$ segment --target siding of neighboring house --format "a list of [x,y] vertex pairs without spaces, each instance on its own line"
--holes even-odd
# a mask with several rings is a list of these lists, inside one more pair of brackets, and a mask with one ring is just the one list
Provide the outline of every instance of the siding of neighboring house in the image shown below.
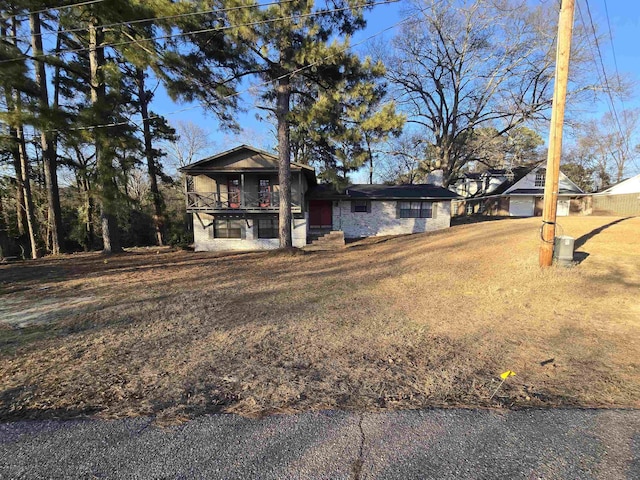
[[344,232],[345,238],[358,238],[372,236],[405,234],[432,231],[450,227],[451,201],[433,202],[434,218],[398,218],[398,202],[394,200],[371,200],[371,212],[351,212],[351,201],[340,200],[333,208],[333,228]]
[[593,215],[613,215],[617,216],[624,215],[640,215],[640,193],[630,193],[626,194],[593,195]]
[[[279,238],[258,238],[257,223],[259,217],[254,217],[246,219],[242,219],[242,226],[243,238],[213,238],[213,226],[214,216],[201,213],[199,215],[201,222],[194,213],[193,227],[194,231],[195,251],[202,251],[250,250],[275,249],[279,248]],[[307,216],[301,218],[294,218],[292,221],[292,238],[294,247],[302,247],[306,245],[307,237]],[[226,218],[223,214],[218,218]]]

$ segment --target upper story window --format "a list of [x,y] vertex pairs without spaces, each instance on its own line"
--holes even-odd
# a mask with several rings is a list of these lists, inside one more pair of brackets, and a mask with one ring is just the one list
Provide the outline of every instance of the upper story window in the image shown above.
[[259,179],[259,203],[261,207],[267,207],[271,205],[271,183],[269,179]]
[[545,185],[546,170],[542,169],[536,172],[535,183],[535,187],[544,187]]
[[399,202],[399,218],[433,218],[433,203],[431,202],[411,201],[413,202]]

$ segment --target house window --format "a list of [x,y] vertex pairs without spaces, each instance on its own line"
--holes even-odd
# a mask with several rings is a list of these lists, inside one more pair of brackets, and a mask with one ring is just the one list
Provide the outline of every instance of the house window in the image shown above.
[[472,215],[474,212],[474,207],[473,203],[470,202],[466,204],[466,215]]
[[366,213],[371,211],[370,202],[371,201],[363,200],[352,200],[351,204],[352,210],[352,212],[357,212]]
[[414,202],[399,202],[399,214],[400,218],[432,218],[432,202],[424,202],[416,201]]
[[229,179],[227,184],[228,188],[228,200],[229,208],[239,208],[241,201],[241,188],[239,179]]
[[535,183],[535,187],[543,187],[545,186],[545,182],[546,170],[539,170],[536,172]]
[[[267,207],[271,206],[271,187],[269,179],[259,179],[259,203],[260,207]],[[272,238],[270,237],[264,237],[267,238]]]
[[239,219],[226,219],[214,219],[214,238],[242,238],[243,228],[243,220]]
[[268,217],[266,218],[260,218],[257,220],[258,230],[258,238],[278,238],[278,217]]

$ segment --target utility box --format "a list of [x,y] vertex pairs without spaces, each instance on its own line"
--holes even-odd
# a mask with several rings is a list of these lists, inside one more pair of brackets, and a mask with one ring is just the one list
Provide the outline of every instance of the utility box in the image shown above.
[[557,265],[564,266],[570,266],[573,264],[574,250],[575,239],[571,236],[561,236],[555,237],[554,248],[553,253],[553,257]]

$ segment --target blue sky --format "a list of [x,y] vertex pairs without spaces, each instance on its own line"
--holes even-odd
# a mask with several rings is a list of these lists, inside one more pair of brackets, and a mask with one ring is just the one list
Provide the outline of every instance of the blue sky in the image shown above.
[[[608,77],[614,80],[616,73],[613,53],[614,49],[620,76],[637,81],[640,77],[640,12],[640,2],[621,0],[589,0],[589,6],[595,23],[603,38],[600,45]],[[170,122],[185,121],[196,123],[210,133],[210,137],[214,144],[213,150],[221,150],[233,147],[241,143],[251,143],[261,148],[272,149],[276,143],[272,126],[267,122],[260,122],[255,117],[258,111],[251,108],[252,100],[249,96],[244,96],[245,106],[249,108],[248,112],[239,116],[243,131],[239,136],[220,131],[214,117],[206,114],[202,109],[196,108],[173,114],[169,113],[191,105],[187,104],[174,104],[159,88],[154,104],[154,111],[160,114],[166,114]],[[390,27],[402,20],[401,3],[376,6],[367,16],[368,25],[365,30],[356,34],[353,39],[353,44]],[[584,112],[585,116],[600,116],[609,109],[603,99],[600,103],[591,105],[590,111]],[[639,98],[635,95],[621,103],[616,101],[616,108],[619,112],[624,108],[636,108],[640,106]],[[580,23],[581,17],[578,12],[578,4],[584,18],[588,20],[586,0],[577,0],[575,21]],[[391,38],[396,29],[384,33],[377,38]],[[640,166],[634,164],[628,173],[633,174],[640,172]],[[610,40],[606,10],[608,9],[613,44]],[[366,51],[367,43],[355,48],[359,51]],[[530,3],[555,1],[557,0],[530,0]],[[546,138],[548,132],[540,131],[541,135]],[[593,68],[601,68],[594,63]]]

